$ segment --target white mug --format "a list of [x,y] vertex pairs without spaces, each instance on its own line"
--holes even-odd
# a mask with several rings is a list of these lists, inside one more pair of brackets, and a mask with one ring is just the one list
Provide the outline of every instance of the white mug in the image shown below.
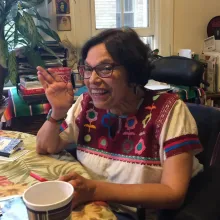
[[72,206],[72,201],[74,190],[73,186],[70,183],[61,181],[49,181],[45,182],[37,183],[29,188],[24,192],[23,199],[27,209],[29,220],[62,220],[71,220]]

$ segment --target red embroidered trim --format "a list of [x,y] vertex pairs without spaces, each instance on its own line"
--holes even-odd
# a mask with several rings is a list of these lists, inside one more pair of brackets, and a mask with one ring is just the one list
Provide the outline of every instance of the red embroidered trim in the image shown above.
[[155,135],[156,139],[159,139],[160,134],[165,121],[170,111],[174,104],[178,99],[178,97],[175,93],[175,95],[171,95],[169,94],[170,96],[166,101],[164,104],[159,116],[158,117],[155,123],[156,127]]
[[198,150],[198,153],[202,151],[202,146],[199,144],[194,144],[190,145],[186,145],[182,147],[178,148],[177,148],[166,153],[166,157],[168,158],[172,156],[187,152],[193,150]]
[[167,148],[171,145],[177,144],[181,142],[183,142],[189,140],[198,140],[198,136],[195,134],[189,134],[185,135],[182,135],[178,137],[170,139],[170,140],[164,142],[164,148]]
[[63,122],[60,126],[60,133],[67,129],[68,127],[68,126],[66,122],[67,121],[63,121]]
[[160,166],[161,164],[162,163],[158,160],[143,160],[135,158],[132,158],[122,157],[122,155],[113,155],[104,153],[99,151],[95,151],[90,149],[79,146],[77,146],[77,150],[87,153],[95,155],[112,160],[119,161],[121,161],[129,163],[145,165],[149,165]]

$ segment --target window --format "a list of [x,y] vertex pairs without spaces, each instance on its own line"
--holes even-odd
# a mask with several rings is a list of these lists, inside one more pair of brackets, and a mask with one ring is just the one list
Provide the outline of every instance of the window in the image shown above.
[[154,0],[93,0],[91,15],[92,15],[92,35],[96,34],[102,30],[108,28],[113,28],[127,26],[135,29],[135,30],[139,35],[144,42],[150,45],[153,50],[155,46],[155,37],[154,39],[155,31],[155,22],[154,24],[155,18],[155,5]]
[[[124,4],[123,11],[122,10],[121,4],[121,0],[116,0],[116,27],[126,26],[133,27],[134,27],[134,0],[124,0]],[[122,23],[122,17],[124,14],[124,26]]]
[[[149,15],[150,7],[149,2],[152,2],[152,7],[153,5],[153,0],[99,0],[94,0],[95,2],[95,29],[99,29],[119,27],[127,26],[135,28],[144,28],[149,27]],[[151,19],[151,22],[153,22],[153,19]],[[153,12],[152,9],[151,12]]]
[[[134,28],[141,38],[147,42],[145,38],[152,39],[152,49],[159,48],[161,56],[169,56],[173,54],[173,34],[174,0],[133,0],[134,22]],[[75,0],[70,2],[72,5],[72,20],[73,28],[71,34],[71,40],[74,45],[78,48],[78,53],[80,53],[80,49],[88,39],[95,35],[101,31],[105,28],[115,28],[117,23],[116,20],[116,0]],[[125,6],[124,0],[121,0],[121,9]],[[124,19],[124,12],[121,17],[121,23]],[[143,7],[137,5],[140,4],[146,5]],[[138,9],[141,13],[136,13]]]
[[120,27],[121,25],[121,4],[120,0],[116,0],[116,27]]
[[153,48],[154,38],[154,36],[149,36],[147,37],[140,37],[140,39],[147,45],[151,47],[149,48]]

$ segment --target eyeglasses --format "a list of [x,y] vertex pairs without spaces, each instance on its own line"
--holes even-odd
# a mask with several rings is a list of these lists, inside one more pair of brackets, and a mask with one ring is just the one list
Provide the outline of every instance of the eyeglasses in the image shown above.
[[111,77],[113,72],[114,68],[122,65],[117,64],[103,63],[104,64],[100,64],[94,67],[93,67],[86,65],[79,65],[78,68],[79,74],[85,79],[89,79],[91,76],[94,69],[96,73],[99,77],[103,78],[107,78]]

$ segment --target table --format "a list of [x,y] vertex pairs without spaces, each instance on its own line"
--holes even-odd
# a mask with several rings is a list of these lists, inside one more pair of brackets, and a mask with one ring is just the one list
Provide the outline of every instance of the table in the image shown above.
[[[64,151],[59,154],[50,156],[37,154],[35,150],[36,142],[36,137],[30,134],[12,131],[6,131],[0,130],[0,136],[5,136],[15,138],[19,138],[23,140],[26,149],[31,150],[27,154],[20,158],[12,162],[0,161],[0,197],[3,197],[13,195],[19,195],[23,194],[24,190],[28,187],[38,182],[38,181],[29,176],[30,171],[36,172],[43,177],[49,180],[56,180],[60,175],[64,175],[73,170],[81,175],[86,178],[90,178],[89,174],[86,171],[74,157],[70,154]],[[72,212],[72,219],[95,220],[116,220],[116,218],[109,208],[105,203],[90,203],[79,207]]]

